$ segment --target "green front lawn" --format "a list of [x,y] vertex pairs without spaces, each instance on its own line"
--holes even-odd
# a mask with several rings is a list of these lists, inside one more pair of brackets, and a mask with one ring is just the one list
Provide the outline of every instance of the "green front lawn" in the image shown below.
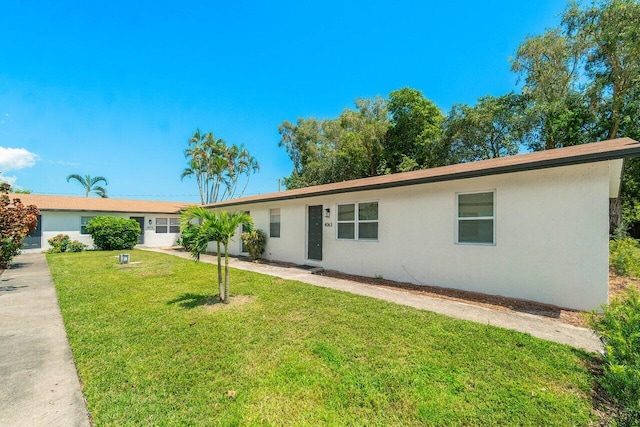
[[117,265],[117,252],[91,252],[47,255],[89,410],[97,425],[261,425],[288,426],[345,425],[357,426],[424,425],[587,425],[595,421],[591,398],[593,380],[586,367],[592,359],[584,352],[515,332],[458,320],[382,301],[238,270],[232,270],[231,292],[241,304],[209,306],[204,302],[217,292],[215,266],[150,252],[130,251],[133,265]]

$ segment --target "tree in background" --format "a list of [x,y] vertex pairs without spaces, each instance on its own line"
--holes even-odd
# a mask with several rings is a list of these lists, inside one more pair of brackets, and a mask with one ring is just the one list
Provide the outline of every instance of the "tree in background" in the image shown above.
[[342,169],[350,169],[359,177],[368,177],[378,175],[382,158],[384,154],[384,146],[390,123],[389,118],[388,103],[381,97],[377,96],[371,99],[363,98],[355,100],[355,110],[345,109],[338,118],[338,123],[342,133],[342,149],[339,153],[338,167]]
[[26,189],[22,189],[18,188],[18,189],[13,188],[12,191],[12,193],[17,194],[31,194],[31,190]]
[[589,115],[588,101],[580,91],[579,82],[583,75],[582,68],[585,47],[582,38],[576,36],[576,31],[573,27],[549,30],[544,34],[527,38],[521,43],[513,60],[511,69],[524,78],[523,93],[528,99],[527,114],[531,127],[531,133],[526,144],[528,148],[535,151],[556,148],[588,142],[590,136],[585,130],[588,123],[593,121]]
[[[218,285],[220,302],[229,303],[229,285],[230,281],[228,263],[228,245],[240,226],[245,225],[250,232],[253,228],[253,220],[249,214],[242,212],[229,213],[225,211],[213,212],[201,206],[190,206],[180,214],[181,231],[189,230],[191,235],[189,249],[193,258],[198,261],[201,255],[206,253],[209,242],[215,241],[217,246]],[[224,286],[223,280],[221,260],[221,244],[225,255]]]
[[573,2],[565,13],[563,22],[566,28],[576,27],[579,36],[586,46],[585,69],[589,81],[587,85],[587,93],[596,107],[603,137],[609,139],[619,137],[622,130],[629,134],[628,124],[634,127],[637,133],[638,117],[629,117],[629,103],[636,105],[631,109],[637,112],[638,98],[638,88],[640,83],[640,4],[637,0],[608,0],[593,4],[590,8],[582,9]]
[[527,38],[520,46],[511,68],[524,78],[523,94],[530,96],[529,114],[536,127],[529,146],[532,150],[548,149],[619,137],[637,135],[639,125],[637,120],[640,77],[640,4],[637,0],[604,0],[584,9],[572,2],[563,14],[560,27],[549,30],[541,35]]
[[[281,137],[280,146],[286,149],[294,165],[291,175],[284,180],[289,189],[390,173],[394,173],[515,154],[523,150],[538,151],[626,136],[640,141],[640,0],[598,0],[587,7],[571,1],[562,15],[560,25],[541,34],[528,37],[521,43],[510,68],[518,74],[522,83],[522,93],[481,97],[474,106],[455,104],[447,117],[443,117],[438,108],[417,89],[402,88],[390,93],[387,99],[357,100],[355,110],[345,109],[337,119],[320,120],[299,118],[295,124],[285,121],[279,127]],[[626,161],[621,194],[622,206],[614,206],[612,211],[623,212],[625,226],[634,227],[636,237],[640,235],[640,158]]]
[[308,119],[298,118],[296,124],[285,120],[278,128],[281,138],[279,146],[284,147],[293,163],[293,171],[289,177],[284,178],[284,184],[289,189],[298,188],[327,183],[336,181],[334,170],[335,149],[326,130],[329,125],[327,120]]
[[233,145],[227,148],[227,165],[224,176],[225,190],[220,200],[225,200],[235,197],[238,187],[239,179],[243,176],[247,177],[241,192],[236,195],[239,197],[243,195],[249,182],[251,174],[259,171],[259,165],[257,161],[248,151],[242,144],[239,146]]
[[278,128],[282,137],[279,145],[286,149],[294,165],[293,173],[285,179],[285,186],[290,189],[341,181],[377,175],[383,147],[383,143],[389,125],[386,101],[380,97],[369,99],[357,99],[355,103],[356,109],[346,109],[335,119],[318,120],[314,118],[299,118],[295,124],[285,120]]
[[390,119],[390,125],[384,141],[383,152],[384,164],[381,169],[386,173],[393,173],[444,165],[447,161],[440,145],[441,127],[444,117],[436,105],[424,97],[421,91],[405,87],[390,93],[388,104]]
[[108,185],[107,179],[101,176],[93,177],[93,178],[89,175],[82,176],[77,174],[70,174],[66,179],[68,183],[72,180],[77,181],[84,188],[85,192],[85,197],[89,197],[89,193],[94,193],[103,198],[108,198],[106,190],[103,186],[97,185],[101,182],[104,182],[104,185]]
[[298,118],[296,124],[285,121],[278,127],[281,137],[280,146],[285,148],[293,163],[293,172],[284,181],[288,189],[305,187],[433,166],[442,164],[440,153],[442,149],[439,138],[443,116],[434,104],[423,96],[421,92],[413,89],[404,88],[390,93],[389,100],[380,97],[356,99],[354,109],[346,109],[335,119]]
[[8,183],[0,183],[0,269],[8,268],[9,264],[14,257],[19,254],[24,238],[35,230],[37,225],[39,211],[36,206],[32,205],[24,206],[19,198],[10,199],[11,187]]
[[450,156],[453,163],[460,163],[508,156],[517,154],[527,130],[527,120],[525,116],[526,102],[523,96],[514,93],[498,97],[489,96],[481,97],[473,107],[463,104],[454,105],[445,122],[443,139],[450,152]]
[[[181,179],[190,176],[195,176],[199,191],[202,204],[212,203],[242,195],[249,181],[250,175],[259,171],[259,165],[256,159],[252,157],[243,145],[235,145],[228,146],[224,140],[218,139],[210,132],[202,134],[198,128],[189,141],[189,146],[185,151],[188,165],[181,175]],[[241,176],[246,176],[246,181],[241,192],[236,194]]]

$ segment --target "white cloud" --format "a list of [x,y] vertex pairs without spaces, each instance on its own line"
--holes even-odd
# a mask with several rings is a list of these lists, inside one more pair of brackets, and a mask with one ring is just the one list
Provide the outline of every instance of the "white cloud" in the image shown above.
[[80,163],[74,162],[63,161],[59,160],[57,161],[49,160],[48,163],[53,164],[65,166],[69,166],[76,167],[80,166]]
[[16,170],[34,166],[37,159],[37,155],[28,151],[28,150],[21,148],[8,148],[0,146],[0,172],[6,172],[12,170]]
[[0,174],[0,183],[5,182],[11,185],[12,186],[14,185],[17,178],[16,176],[5,176]]

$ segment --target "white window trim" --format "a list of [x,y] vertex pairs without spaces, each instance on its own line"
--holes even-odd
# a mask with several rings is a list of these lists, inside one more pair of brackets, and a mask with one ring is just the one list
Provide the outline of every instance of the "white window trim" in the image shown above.
[[[380,205],[379,200],[366,200],[368,201],[356,202],[351,201],[347,202],[337,203],[335,207],[335,220],[336,218],[335,236],[336,240],[345,241],[377,242],[379,241],[380,227],[379,229],[380,217],[380,211],[379,213]],[[359,220],[359,204],[376,203],[378,204],[378,220]],[[359,238],[359,223],[378,223],[378,237],[374,239],[368,238]],[[344,220],[342,221],[338,220],[338,207],[342,205],[349,205],[354,204],[354,220]],[[338,234],[339,224],[354,224],[354,238],[340,238]]]
[[[179,218],[171,217],[169,219],[169,228],[168,230],[170,234],[176,234],[180,233],[180,229]],[[175,229],[177,226],[177,231],[171,231],[172,227]]]
[[[83,233],[82,230],[83,225],[84,225],[85,229],[91,219],[95,218],[97,216],[81,216],[80,219],[80,234],[83,235],[87,235],[91,234],[87,232]],[[85,224],[83,224],[83,220],[85,218],[87,218],[87,220]]]
[[[155,220],[155,233],[158,234],[168,234],[169,232],[169,219],[166,217],[156,217]],[[167,231],[158,231],[158,227],[165,227]],[[166,220],[166,224],[160,224],[161,220],[163,221]]]
[[[269,211],[269,237],[272,238],[280,238],[281,236],[282,213],[281,208],[270,208]],[[276,223],[272,221],[272,211],[276,211],[274,210],[278,210],[278,217],[279,219],[277,223],[278,225],[278,235],[276,236],[272,236],[271,233],[271,225]]]
[[[496,246],[496,230],[497,226],[496,221],[497,214],[496,193],[496,189],[491,189],[489,190],[485,190],[455,193],[455,224],[454,228],[455,232],[455,239],[454,243],[460,245],[485,246]],[[459,217],[459,195],[479,194],[481,193],[492,193],[493,197],[493,216],[471,217],[463,218]],[[467,221],[470,220],[493,220],[493,230],[492,243],[472,242],[459,242],[459,220]]]
[[[179,218],[171,217],[155,217],[155,225],[154,232],[157,234],[179,234]],[[158,227],[166,227],[167,231],[158,231]],[[166,224],[158,224],[158,220],[166,220]],[[178,231],[171,231],[171,227],[178,227]]]

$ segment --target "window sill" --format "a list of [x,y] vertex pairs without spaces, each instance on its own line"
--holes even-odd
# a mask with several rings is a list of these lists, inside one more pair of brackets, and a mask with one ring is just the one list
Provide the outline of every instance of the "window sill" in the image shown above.
[[455,242],[454,244],[458,245],[469,246],[496,246],[496,244],[494,243],[487,243],[469,242]]

